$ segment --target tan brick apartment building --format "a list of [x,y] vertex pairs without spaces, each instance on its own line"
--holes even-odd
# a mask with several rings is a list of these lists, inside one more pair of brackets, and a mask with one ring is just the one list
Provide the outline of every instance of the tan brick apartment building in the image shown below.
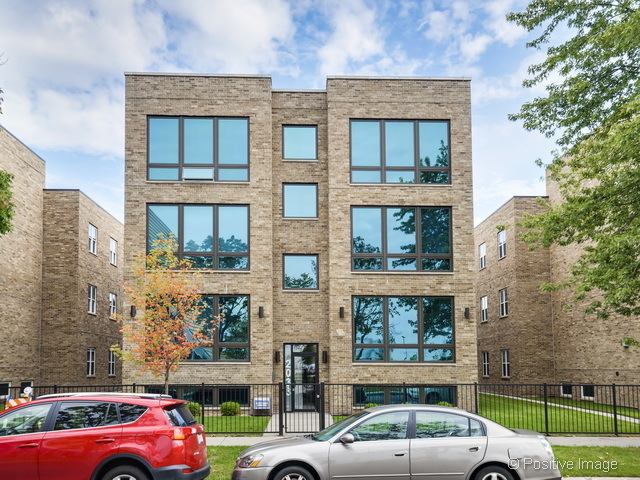
[[[572,295],[569,290],[547,293],[541,292],[539,286],[546,282],[560,282],[568,278],[571,266],[578,260],[582,246],[576,245],[532,250],[518,238],[522,230],[516,224],[525,213],[538,214],[543,208],[534,197],[514,197],[474,229],[478,275],[476,295],[478,333],[479,376],[484,383],[554,383],[564,385],[562,394],[590,400],[599,391],[591,385],[606,384],[638,384],[640,380],[640,350],[623,346],[621,340],[628,336],[640,339],[640,323],[637,318],[611,317],[605,320],[584,312],[579,304],[567,309]],[[547,200],[553,204],[562,201],[556,184],[547,179]],[[507,226],[503,233],[498,233],[498,226]]]
[[[200,281],[212,314],[221,312],[227,315],[208,345],[195,351],[172,378],[175,383],[224,383],[241,384],[281,382],[294,385],[309,382],[362,384],[395,382],[438,383],[475,382],[477,375],[472,208],[470,86],[469,79],[328,77],[325,90],[273,90],[270,76],[236,76],[127,73],[126,79],[125,239],[127,263],[159,233],[174,233],[179,239],[179,255],[189,257],[204,269]],[[157,382],[155,378],[134,376],[134,369],[125,365],[124,381]],[[306,399],[287,399],[289,409],[306,409]]]
[[[3,333],[3,347],[0,353],[0,396],[5,395],[10,387],[33,385],[100,385],[121,383],[121,367],[109,353],[109,346],[119,341],[119,324],[109,319],[112,308],[121,309],[121,296],[123,244],[123,225],[78,190],[45,190],[45,162],[6,130],[0,127],[0,168],[13,174],[13,201],[16,206],[12,232],[0,236],[0,323]],[[96,242],[90,242],[92,232]]]

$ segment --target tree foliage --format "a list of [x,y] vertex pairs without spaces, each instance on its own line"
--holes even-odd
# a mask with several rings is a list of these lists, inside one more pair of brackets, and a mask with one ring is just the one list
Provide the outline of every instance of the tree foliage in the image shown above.
[[[593,0],[532,0],[523,12],[511,13],[507,18],[530,31],[542,27],[542,33],[527,45],[536,49],[548,44],[546,60],[529,68],[530,78],[523,83],[528,87],[544,83],[547,94],[523,105],[519,113],[509,116],[513,120],[521,120],[527,130],[537,130],[550,137],[556,135],[558,147],[549,166],[549,176],[558,184],[564,202],[548,207],[540,216],[526,216],[521,225],[531,229],[522,237],[534,246],[578,244],[584,248],[584,253],[572,268],[570,277],[564,282],[545,286],[547,290],[570,286],[576,290],[575,300],[588,300],[587,310],[605,318],[608,314],[640,315],[640,206],[640,0],[597,1]],[[568,27],[572,37],[561,45],[550,45],[552,34],[560,27]]]
[[177,259],[175,253],[177,246],[175,238],[160,236],[153,244],[148,255],[138,255],[132,269],[135,278],[131,284],[125,284],[125,290],[138,311],[136,317],[124,324],[122,330],[124,338],[132,348],[111,347],[113,351],[122,358],[140,366],[142,371],[147,371],[164,380],[164,392],[168,393],[170,374],[197,348],[209,339],[211,332],[203,333],[199,321],[203,306],[193,271],[185,272],[192,267],[190,261]]
[[14,176],[6,171],[0,170],[0,235],[8,233],[12,230],[12,222],[15,212],[15,205],[12,201],[13,196],[11,187]]

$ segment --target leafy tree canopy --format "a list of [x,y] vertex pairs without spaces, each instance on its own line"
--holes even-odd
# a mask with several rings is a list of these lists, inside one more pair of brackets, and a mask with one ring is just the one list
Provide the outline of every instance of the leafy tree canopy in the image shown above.
[[12,191],[11,189],[14,176],[6,171],[0,170],[0,235],[8,233],[12,230],[12,221],[15,211],[15,206],[12,200]]
[[[529,67],[530,78],[523,83],[527,88],[543,83],[547,94],[523,105],[519,113],[509,116],[513,120],[521,120],[527,130],[537,130],[550,137],[555,135],[559,146],[549,167],[550,177],[557,182],[564,201],[537,216],[527,216],[521,224],[531,229],[522,237],[535,246],[580,244],[585,250],[565,283],[544,286],[548,290],[570,286],[575,289],[578,302],[590,298],[587,310],[604,318],[613,312],[625,315],[640,315],[640,305],[640,199],[640,0],[599,1],[595,0],[532,0],[523,12],[511,13],[507,18],[530,31],[542,27],[542,33],[527,45],[536,49],[548,44],[546,60]],[[550,45],[552,34],[559,26],[568,27],[572,37],[561,45]]]

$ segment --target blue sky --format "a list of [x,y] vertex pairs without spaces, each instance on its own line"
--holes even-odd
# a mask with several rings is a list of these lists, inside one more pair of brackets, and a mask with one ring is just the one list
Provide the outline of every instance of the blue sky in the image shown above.
[[541,59],[544,53],[524,48],[529,34],[504,19],[508,12],[525,8],[523,0],[81,0],[0,0],[0,50],[6,63],[0,67],[0,85],[5,93],[0,123],[47,162],[47,188],[79,188],[121,221],[123,217],[124,109],[124,72],[179,72],[235,74],[270,74],[275,89],[324,89],[327,75],[368,75],[472,78],[474,205],[476,222],[481,221],[514,195],[544,195],[543,171],[534,164],[537,158],[548,161],[553,143],[539,134],[525,132],[519,124],[507,120],[507,114],[517,112],[521,104],[544,92],[521,87],[529,65]]

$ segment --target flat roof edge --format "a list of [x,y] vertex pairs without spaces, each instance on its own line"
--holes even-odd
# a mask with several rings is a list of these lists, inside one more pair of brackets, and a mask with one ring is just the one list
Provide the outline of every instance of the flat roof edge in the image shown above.
[[257,78],[272,79],[271,75],[263,74],[229,74],[207,73],[190,73],[186,72],[182,73],[178,72],[124,72],[124,76],[164,76],[187,77],[209,77],[232,78]]
[[350,80],[406,80],[410,81],[417,80],[442,81],[471,81],[471,77],[433,77],[411,76],[326,76],[327,80],[333,79]]

